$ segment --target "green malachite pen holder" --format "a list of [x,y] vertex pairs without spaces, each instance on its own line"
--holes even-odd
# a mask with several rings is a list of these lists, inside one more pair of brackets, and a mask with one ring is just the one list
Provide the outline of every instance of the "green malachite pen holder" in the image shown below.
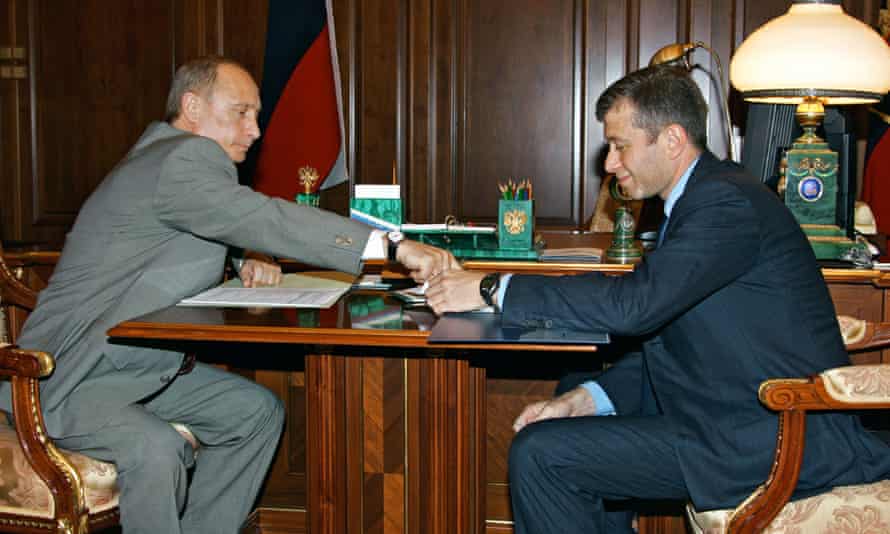
[[301,205],[305,205],[315,207],[319,207],[319,193],[298,193],[296,197],[296,203]]
[[513,200],[499,199],[498,226],[498,236],[499,248],[505,250],[529,250],[533,247],[534,213],[534,200]]

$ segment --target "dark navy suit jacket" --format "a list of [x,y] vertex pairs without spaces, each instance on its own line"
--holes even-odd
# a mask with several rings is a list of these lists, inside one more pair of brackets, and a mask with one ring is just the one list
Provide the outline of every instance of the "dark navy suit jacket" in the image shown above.
[[[676,450],[690,495],[696,507],[700,510],[735,506],[768,477],[776,440],[777,416],[762,406],[757,399],[758,385],[767,378],[803,377],[849,363],[835,317],[833,305],[810,246],[798,224],[778,198],[739,167],[704,153],[673,209],[662,245],[630,274],[619,278],[596,273],[558,277],[519,275],[512,277],[504,299],[505,324],[544,327],[606,330],[619,335],[643,337],[642,353],[621,360],[597,379],[613,401],[618,414],[650,414],[671,419],[677,431]],[[810,495],[836,485],[865,482],[890,476],[890,448],[863,430],[855,416],[844,414],[816,414],[808,417],[806,453],[796,496]]]

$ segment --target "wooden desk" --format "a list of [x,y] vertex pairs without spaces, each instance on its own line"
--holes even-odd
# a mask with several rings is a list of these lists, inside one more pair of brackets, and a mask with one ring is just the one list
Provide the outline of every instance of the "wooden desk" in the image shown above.
[[[305,369],[306,525],[311,533],[399,532],[422,534],[472,534],[485,532],[486,503],[486,383],[485,360],[502,358],[523,351],[591,354],[596,346],[532,345],[428,345],[422,326],[433,322],[432,312],[407,310],[378,293],[362,292],[345,296],[337,306],[327,310],[259,310],[203,308],[171,308],[123,323],[109,331],[110,336],[132,340],[160,340],[191,344],[191,349],[213,342],[300,346],[302,358],[289,358],[295,370]],[[261,369],[265,362],[258,354],[256,362]],[[265,350],[254,346],[249,351]]]
[[[511,532],[505,457],[513,434],[509,424],[526,403],[549,397],[567,357],[518,352],[483,354],[480,350],[426,346],[425,334],[405,324],[397,333],[354,328],[348,306],[320,312],[318,327],[295,328],[301,322],[297,312],[269,312],[255,316],[242,311],[216,312],[216,318],[202,322],[155,317],[158,323],[128,322],[112,332],[146,338],[189,340],[228,340],[222,344],[203,346],[205,354],[230,353],[252,354],[259,343],[282,364],[262,361],[243,373],[275,391],[289,408],[282,445],[252,524],[258,532],[302,533],[311,522],[326,521],[329,532],[471,532],[485,521],[487,534]],[[823,269],[838,312],[874,321],[890,321],[890,273],[866,270]],[[546,265],[524,262],[510,264],[473,261],[466,267],[487,270],[563,273],[598,270],[616,274],[628,272],[631,267],[618,265]],[[643,518],[641,529],[647,533],[684,533],[680,507],[660,516]],[[858,362],[890,362],[890,351],[857,354]],[[330,483],[324,487],[318,479],[323,468]],[[579,242],[555,246],[581,246],[589,243]],[[591,367],[602,361],[598,354]]]

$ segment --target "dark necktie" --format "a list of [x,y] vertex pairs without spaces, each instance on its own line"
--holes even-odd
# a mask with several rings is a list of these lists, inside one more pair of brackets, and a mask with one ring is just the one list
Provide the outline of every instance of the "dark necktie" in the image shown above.
[[658,236],[656,244],[656,248],[660,247],[663,241],[667,226],[670,218],[666,216],[662,221],[659,227]]

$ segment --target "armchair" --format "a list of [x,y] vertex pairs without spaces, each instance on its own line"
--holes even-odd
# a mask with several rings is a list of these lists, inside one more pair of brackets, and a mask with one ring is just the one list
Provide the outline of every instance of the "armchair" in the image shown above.
[[[115,466],[78,453],[61,450],[55,447],[45,428],[40,405],[39,380],[53,373],[54,358],[45,352],[23,349],[4,343],[0,340],[0,377],[7,377],[11,382],[14,426],[0,422],[0,532],[35,533],[82,534],[98,531],[119,524],[118,495]],[[6,266],[0,249],[0,303],[4,309],[13,306],[30,312],[36,306],[37,294],[20,282]],[[186,427],[174,423],[175,428],[198,450],[198,442]]]
[[[844,366],[828,370],[809,378],[770,379],[762,383],[759,390],[759,398],[763,404],[780,415],[774,463],[768,479],[735,509],[699,512],[687,504],[687,513],[695,534],[722,534],[832,532],[890,532],[890,479],[869,484],[837,487],[828,492],[788,503],[797,483],[803,458],[807,412],[827,410],[869,410],[890,408],[890,364]],[[848,352],[890,345],[890,323],[875,324],[843,316],[838,318]],[[848,530],[854,524],[856,529]]]

